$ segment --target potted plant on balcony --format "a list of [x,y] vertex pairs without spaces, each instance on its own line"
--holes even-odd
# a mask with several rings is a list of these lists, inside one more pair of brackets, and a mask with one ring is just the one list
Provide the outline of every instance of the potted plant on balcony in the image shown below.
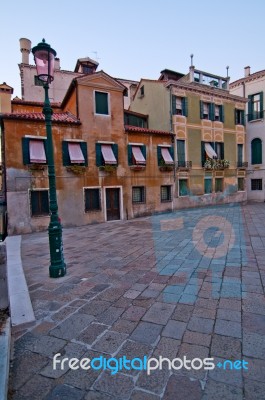
[[164,160],[160,160],[159,164],[159,168],[161,172],[170,172],[174,170],[174,165],[170,164],[166,164]]
[[105,164],[106,165],[99,166],[99,170],[102,171],[109,173],[112,173],[116,171],[117,167],[117,165]]
[[70,172],[71,172],[77,175],[81,175],[85,173],[86,169],[87,168],[83,165],[70,165],[66,167],[67,171]]

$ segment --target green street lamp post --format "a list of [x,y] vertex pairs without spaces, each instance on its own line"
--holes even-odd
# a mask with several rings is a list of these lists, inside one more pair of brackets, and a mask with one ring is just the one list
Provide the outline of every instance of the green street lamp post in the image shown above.
[[66,273],[66,266],[64,261],[62,235],[62,228],[58,214],[58,209],[56,189],[56,184],[54,160],[54,156],[52,134],[52,115],[53,113],[48,95],[49,85],[54,80],[54,60],[57,53],[44,40],[33,48],[32,51],[37,69],[37,76],[43,83],[45,94],[45,98],[43,112],[45,119],[47,138],[47,157],[48,167],[49,189],[49,197],[50,223],[48,229],[50,253],[50,262],[49,271],[50,277],[54,278],[63,277]]

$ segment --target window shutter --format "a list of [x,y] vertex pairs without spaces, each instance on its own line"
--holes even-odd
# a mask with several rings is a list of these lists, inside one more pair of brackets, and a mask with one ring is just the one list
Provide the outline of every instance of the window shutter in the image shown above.
[[113,144],[112,147],[113,152],[115,157],[117,161],[117,166],[118,164],[118,144]]
[[220,105],[220,121],[223,122],[224,122],[224,106],[222,105]]
[[130,145],[128,145],[128,165],[132,165],[133,164],[132,153],[132,146]]
[[96,143],[96,166],[98,166],[98,167],[103,165],[103,162],[101,150],[101,145],[100,143]]
[[26,165],[30,164],[30,160],[29,145],[29,140],[31,139],[23,137],[22,140],[22,150],[23,160],[23,164]]
[[212,121],[216,120],[215,119],[215,105],[214,103],[210,103],[209,106],[209,119]]
[[146,161],[146,146],[144,145],[142,145],[141,148],[142,153]]
[[48,191],[40,191],[40,195],[41,207],[42,214],[49,214],[49,200]]
[[158,165],[160,165],[162,160],[161,147],[159,146],[157,146],[157,157]]
[[245,127],[246,124],[245,117],[245,112],[246,111],[242,110],[242,123]]
[[97,114],[101,114],[108,115],[108,93],[99,92],[95,92],[96,111]]
[[238,153],[238,162],[240,165],[243,161],[243,144],[239,144],[237,145]]
[[183,140],[177,140],[177,150],[178,162],[183,163],[185,162],[185,141]]
[[206,160],[205,149],[205,142],[201,142],[201,158],[202,166],[203,168]]
[[248,121],[251,121],[253,119],[252,110],[252,95],[249,95],[248,98],[249,99],[248,104]]
[[224,143],[220,143],[221,147],[221,152],[220,150],[221,156],[222,161],[224,158]]
[[182,107],[183,115],[187,117],[188,117],[188,101],[187,97],[183,97],[182,100]]
[[70,165],[70,159],[68,147],[68,142],[66,141],[62,141],[62,154],[63,162],[63,166],[67,166]]
[[203,101],[200,101],[200,119],[203,119]]
[[234,112],[234,122],[236,126],[238,124],[237,115],[237,110],[235,107]]
[[80,142],[80,147],[84,157],[85,161],[85,166],[88,166],[88,162],[87,149],[87,143],[85,142]]
[[172,145],[170,148],[168,148],[170,154],[174,162],[174,149]]
[[263,113],[264,115],[263,108],[263,92],[261,92],[260,95],[260,118],[263,118]]
[[172,115],[175,115],[176,113],[176,96],[174,95],[172,95]]
[[262,143],[260,139],[258,138],[254,139],[253,139],[251,143],[251,163],[254,164],[261,164],[262,162]]

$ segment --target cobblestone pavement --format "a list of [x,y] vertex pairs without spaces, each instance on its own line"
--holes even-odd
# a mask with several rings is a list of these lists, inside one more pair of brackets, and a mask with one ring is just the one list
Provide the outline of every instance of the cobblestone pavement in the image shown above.
[[[36,325],[19,332],[13,331],[14,345],[13,359],[10,374],[10,399],[17,400],[36,399],[103,400],[118,399],[145,400],[250,399],[265,399],[265,300],[264,296],[265,274],[265,205],[260,203],[242,206],[230,205],[187,210],[128,221],[120,221],[76,228],[64,229],[64,250],[68,269],[65,277],[58,279],[48,278],[48,242],[47,233],[24,235],[22,239],[22,261],[36,318]],[[213,357],[216,366],[213,370],[195,369],[168,369],[165,364],[162,370],[155,370],[148,377],[146,371],[123,370],[112,376],[109,371],[95,370],[73,370],[66,366],[64,370],[52,368],[52,357],[59,352],[65,357],[90,358],[104,356],[108,358],[125,356],[129,359],[146,356],[187,359]],[[231,368],[232,364],[224,363],[225,359],[246,361],[248,369]]]

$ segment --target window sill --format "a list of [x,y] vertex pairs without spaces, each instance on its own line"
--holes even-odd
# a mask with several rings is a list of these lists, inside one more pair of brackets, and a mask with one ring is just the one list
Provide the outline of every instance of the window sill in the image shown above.
[[263,120],[262,118],[258,118],[260,119],[255,119],[248,121],[248,123],[252,123],[264,121]]

